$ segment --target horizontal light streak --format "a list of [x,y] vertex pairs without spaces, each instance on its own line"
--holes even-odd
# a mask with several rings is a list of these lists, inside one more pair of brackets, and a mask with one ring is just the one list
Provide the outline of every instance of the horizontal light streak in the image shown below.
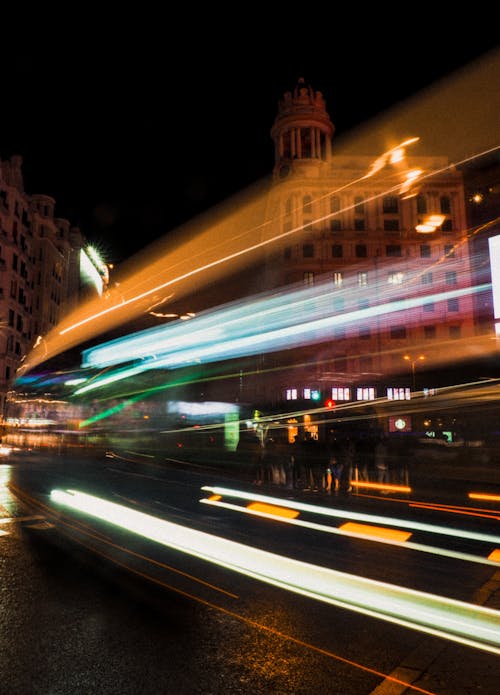
[[393,529],[389,529],[378,526],[374,526],[352,522],[348,522],[338,527],[341,531],[356,535],[358,534],[364,536],[373,536],[376,538],[387,539],[401,542],[405,542],[413,535],[409,532],[398,531]]
[[287,507],[310,513],[337,518],[348,518],[369,523],[381,523],[386,526],[392,526],[424,531],[424,532],[450,536],[460,538],[466,538],[477,541],[490,543],[494,545],[500,544],[500,536],[486,534],[447,527],[427,524],[418,522],[356,512],[349,510],[338,510],[334,508],[313,505],[293,500],[284,500],[276,497],[266,496],[220,486],[202,486],[202,490],[228,497],[253,501],[261,501],[265,503],[281,505],[285,503]]
[[260,502],[255,502],[248,505],[247,504],[247,508],[252,511],[261,512],[274,516],[289,518],[295,518],[299,516],[299,512],[295,510],[287,509],[286,507],[267,504]]
[[249,506],[245,507],[211,498],[200,499],[200,503],[242,513],[282,522],[320,532],[353,537],[370,541],[374,541],[390,545],[401,546],[411,550],[456,559],[467,562],[496,566],[496,562],[484,557],[441,548],[436,546],[419,544],[391,536],[392,529],[387,529],[387,533],[376,535],[370,531],[375,527],[368,525],[366,529],[366,533],[361,530],[362,525],[358,524],[357,531],[352,531],[346,528],[322,524],[297,518],[285,517]]
[[400,492],[409,493],[413,490],[411,487],[407,486],[391,484],[377,483],[373,483],[361,481],[351,480],[349,484],[353,487],[375,489],[380,489],[387,490],[395,492]]
[[[207,316],[199,316],[186,323],[144,331],[85,350],[82,357],[82,367],[105,367],[140,360],[132,365],[95,379],[75,391],[76,396],[151,369],[174,368],[252,355],[262,351],[276,351],[323,341],[329,337],[334,328],[367,321],[394,313],[420,307],[428,301],[443,301],[481,291],[491,286],[487,284],[471,288],[459,288],[443,292],[386,302],[375,306],[343,313],[334,313],[333,300],[334,290],[317,287],[244,304],[240,306],[209,312]],[[217,332],[213,333],[213,322],[217,322]]]
[[471,499],[481,500],[486,501],[491,501],[500,502],[500,495],[495,495],[487,493],[468,493],[468,497]]
[[499,612],[486,608],[345,573],[292,559],[166,521],[79,491],[54,489],[51,493],[51,501],[109,523],[166,546],[260,581],[307,597],[450,640],[500,655]]

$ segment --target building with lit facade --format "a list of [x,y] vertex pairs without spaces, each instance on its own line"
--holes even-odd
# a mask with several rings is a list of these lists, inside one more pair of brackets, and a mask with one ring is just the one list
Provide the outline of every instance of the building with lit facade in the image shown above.
[[[383,155],[336,155],[334,131],[322,94],[300,80],[293,91],[284,95],[271,131],[276,154],[266,219],[271,220],[262,236],[277,238],[267,253],[265,288],[321,286],[337,319],[329,339],[302,348],[294,369],[279,372],[280,398],[285,401],[308,400],[315,396],[340,401],[372,400],[378,397],[409,400],[413,390],[432,389],[432,385],[418,379],[423,362],[437,369],[446,361],[474,349],[476,330],[471,289],[472,279],[463,175],[442,156],[411,156],[412,140],[397,145]],[[283,356],[268,355],[263,359],[270,373]]]
[[[2,318],[0,341],[0,415],[3,411],[6,394],[21,362],[32,346],[60,321],[63,316],[98,291],[105,274],[87,259],[85,240],[79,228],[70,225],[69,221],[55,216],[55,200],[48,195],[28,195],[24,189],[21,156],[12,156],[10,160],[0,161],[0,314]],[[90,271],[84,272],[87,266],[93,267],[93,274],[102,277],[97,285],[90,281]]]

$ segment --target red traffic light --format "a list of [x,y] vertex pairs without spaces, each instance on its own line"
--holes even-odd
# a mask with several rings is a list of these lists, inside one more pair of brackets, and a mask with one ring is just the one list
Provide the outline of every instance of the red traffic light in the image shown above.
[[334,408],[335,406],[335,401],[332,399],[327,399],[324,404],[326,408]]

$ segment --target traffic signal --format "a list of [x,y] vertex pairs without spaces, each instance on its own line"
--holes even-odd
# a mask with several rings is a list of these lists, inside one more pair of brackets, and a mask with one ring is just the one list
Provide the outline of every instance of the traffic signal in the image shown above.
[[330,398],[326,400],[324,404],[326,408],[334,408],[335,406],[335,401],[332,399]]

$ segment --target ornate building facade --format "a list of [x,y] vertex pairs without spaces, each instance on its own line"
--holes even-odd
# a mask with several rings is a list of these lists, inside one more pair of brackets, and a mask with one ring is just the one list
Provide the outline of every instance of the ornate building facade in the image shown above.
[[410,156],[414,137],[374,156],[336,154],[334,131],[322,94],[300,80],[293,91],[284,95],[271,131],[275,152],[273,184],[269,195],[264,240],[276,239],[268,245],[265,284],[266,288],[320,286],[337,321],[329,339],[302,349],[302,360],[295,370],[281,373],[281,397],[286,400],[307,399],[316,393],[339,400],[369,400],[379,397],[410,399],[411,391],[433,386],[414,381],[422,362],[436,369],[447,362],[473,353],[476,333],[473,308],[471,269],[463,175],[442,156]]

